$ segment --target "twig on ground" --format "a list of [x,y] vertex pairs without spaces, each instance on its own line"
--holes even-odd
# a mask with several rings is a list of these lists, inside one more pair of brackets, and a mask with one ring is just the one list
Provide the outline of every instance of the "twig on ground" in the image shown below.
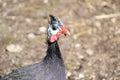
[[108,42],[120,42],[120,37],[115,37],[113,39],[112,37],[109,41],[108,39]]
[[112,14],[108,14],[98,15],[93,18],[97,19],[105,19],[115,17],[120,17],[120,13],[114,13]]

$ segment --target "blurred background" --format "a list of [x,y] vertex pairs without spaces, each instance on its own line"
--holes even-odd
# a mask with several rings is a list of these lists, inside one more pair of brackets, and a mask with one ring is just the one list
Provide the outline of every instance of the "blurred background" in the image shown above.
[[48,15],[51,14],[55,15],[61,19],[70,31],[71,35],[71,36],[66,37],[62,36],[59,41],[60,46],[63,57],[65,62],[66,72],[66,76],[67,80],[120,80],[120,0],[0,0],[0,76],[2,76],[9,73],[13,70],[24,66],[38,62],[40,62],[43,57],[45,56],[47,48],[46,39],[46,30],[48,22]]

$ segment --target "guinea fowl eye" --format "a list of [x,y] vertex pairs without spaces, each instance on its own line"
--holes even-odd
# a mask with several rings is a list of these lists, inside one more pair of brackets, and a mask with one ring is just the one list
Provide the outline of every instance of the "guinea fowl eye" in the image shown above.
[[56,30],[56,27],[54,26],[51,28],[54,30]]
[[52,24],[52,28],[53,30],[57,30],[58,24]]

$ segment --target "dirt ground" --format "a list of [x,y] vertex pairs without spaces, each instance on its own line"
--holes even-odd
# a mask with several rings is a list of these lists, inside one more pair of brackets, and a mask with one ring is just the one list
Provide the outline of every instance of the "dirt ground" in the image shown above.
[[[64,23],[70,31],[71,35],[67,37],[62,36],[59,41],[59,46],[60,46],[63,58],[64,58],[67,76],[66,75],[67,80],[120,80],[120,0],[0,0],[0,76],[2,76],[9,73],[13,70],[24,66],[38,62],[40,62],[43,57],[45,56],[47,47],[46,40],[46,34],[45,29],[47,26],[48,21],[47,17],[49,14],[53,14],[59,17]],[[12,44],[13,45],[19,45],[20,48],[23,48],[19,51],[14,52],[7,50],[7,47]]]

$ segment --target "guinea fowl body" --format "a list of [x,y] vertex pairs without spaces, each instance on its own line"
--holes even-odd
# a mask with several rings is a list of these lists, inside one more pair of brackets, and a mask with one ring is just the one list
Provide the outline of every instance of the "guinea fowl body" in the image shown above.
[[5,76],[6,77],[1,78],[0,80],[66,80],[65,77],[65,70],[64,63],[62,58],[61,53],[59,49],[59,47],[57,41],[51,44],[49,44],[47,52],[47,54],[43,60],[39,63],[38,63],[31,65],[15,70],[10,74]]

